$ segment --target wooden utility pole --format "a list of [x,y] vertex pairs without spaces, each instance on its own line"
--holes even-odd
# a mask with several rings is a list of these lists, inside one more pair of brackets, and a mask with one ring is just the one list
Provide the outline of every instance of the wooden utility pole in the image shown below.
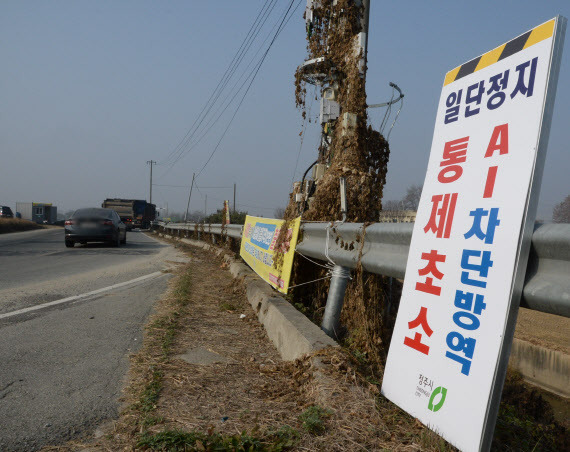
[[150,196],[149,194],[150,199],[149,203],[152,204],[152,179],[153,163],[155,166],[157,162],[152,160],[145,162],[148,164],[150,164]]
[[193,173],[192,181],[190,189],[189,195],[186,212],[185,214],[184,221],[186,224],[188,216],[189,208],[191,197],[193,185],[194,185],[195,173]]

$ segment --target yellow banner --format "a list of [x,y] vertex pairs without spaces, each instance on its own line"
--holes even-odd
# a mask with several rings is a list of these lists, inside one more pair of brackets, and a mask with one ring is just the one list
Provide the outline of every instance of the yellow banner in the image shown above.
[[289,222],[287,238],[283,245],[285,251],[282,265],[278,270],[274,266],[274,258],[276,242],[285,221],[283,220],[254,217],[247,215],[244,226],[240,254],[244,260],[259,276],[280,292],[287,293],[289,285],[295,249],[297,242],[300,224],[300,217]]

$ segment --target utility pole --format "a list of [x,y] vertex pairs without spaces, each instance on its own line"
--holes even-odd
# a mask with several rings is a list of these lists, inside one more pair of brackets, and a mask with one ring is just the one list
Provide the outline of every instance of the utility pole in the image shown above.
[[234,183],[234,188],[233,205],[233,211],[235,214],[236,210],[236,183]]
[[[328,162],[324,161],[325,150],[332,146],[332,139],[326,131],[339,123],[342,136],[356,134],[358,120],[364,120],[358,117],[360,107],[356,107],[356,111],[342,111],[342,116],[337,92],[339,83],[335,78],[323,73],[319,65],[325,61],[325,55],[314,55],[317,57],[303,63],[305,82],[316,85],[321,90],[321,108],[320,121],[323,131],[321,138],[320,154],[314,168],[314,183],[318,184],[320,179],[324,178]],[[337,338],[340,324],[340,316],[344,300],[346,288],[350,277],[350,268],[335,264],[333,270],[328,296],[321,327],[330,337]],[[360,32],[353,37],[354,53],[361,56],[356,62],[362,81],[365,82],[368,39],[370,0],[355,0],[356,5],[360,8]],[[308,0],[305,16],[309,31],[313,25],[316,1]],[[346,203],[345,180],[341,178],[341,212],[343,216],[343,223],[346,219]],[[348,92],[356,92],[357,88],[352,81],[346,88]],[[301,194],[305,188],[301,185]]]
[[152,179],[153,163],[155,166],[157,162],[152,160],[145,162],[148,164],[150,164],[150,199],[149,203],[152,204]]
[[362,31],[358,34],[357,39],[356,47],[360,49],[362,57],[359,63],[359,70],[363,78],[367,77],[366,76],[366,66],[367,60],[368,40],[369,24],[370,4],[370,0],[362,0],[362,5],[363,9],[362,13],[361,20]]
[[193,173],[192,181],[190,189],[189,195],[186,212],[185,214],[184,221],[186,224],[188,216],[189,208],[191,197],[194,181],[195,177],[195,173]]
[[207,214],[207,193],[205,196],[205,205],[204,214],[204,218],[206,218]]

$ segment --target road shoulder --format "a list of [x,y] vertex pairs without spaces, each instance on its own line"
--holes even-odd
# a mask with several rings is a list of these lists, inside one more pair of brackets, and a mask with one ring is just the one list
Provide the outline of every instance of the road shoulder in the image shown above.
[[[124,398],[125,403],[121,416],[101,437],[83,446],[93,450],[153,449],[158,450],[401,450],[451,451],[455,449],[406,413],[378,394],[379,380],[362,370],[362,363],[341,349],[329,349],[292,361],[282,361],[249,304],[243,286],[229,275],[227,262],[199,248],[187,247],[173,240],[174,245],[186,249],[191,261],[174,278],[168,295],[156,306],[156,314],[148,324],[142,350],[132,357],[130,375]],[[544,437],[545,431],[517,432],[517,438],[539,434]],[[517,398],[523,400],[526,393],[518,381]],[[549,441],[561,432],[548,430]],[[502,437],[499,444],[507,445]]]

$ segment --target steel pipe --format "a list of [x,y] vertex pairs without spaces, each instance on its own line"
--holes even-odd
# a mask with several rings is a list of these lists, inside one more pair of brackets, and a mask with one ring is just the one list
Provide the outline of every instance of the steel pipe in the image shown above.
[[349,279],[350,279],[350,269],[339,265],[335,265],[332,271],[332,275],[324,314],[322,322],[321,328],[327,335],[336,340],[339,335],[340,316],[344,301],[345,294]]

